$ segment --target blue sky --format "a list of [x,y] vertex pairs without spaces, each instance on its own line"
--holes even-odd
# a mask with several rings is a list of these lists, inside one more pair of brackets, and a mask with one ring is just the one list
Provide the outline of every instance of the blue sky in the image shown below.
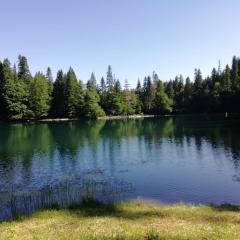
[[155,70],[162,80],[168,80],[178,74],[182,73],[184,77],[193,76],[194,68],[199,67],[205,77],[210,72],[213,66],[217,66],[219,58],[223,66],[231,61],[233,55],[240,55],[240,0],[234,0],[99,0],[43,0],[39,1],[27,0],[9,0],[0,2],[0,59],[8,57],[11,62],[16,62],[18,54],[26,55],[32,72],[40,70],[45,72],[46,68],[50,65],[55,76],[57,70],[62,68],[65,72],[71,65],[76,72],[78,77],[85,82],[89,78],[92,71],[96,74],[97,79],[106,75],[107,65],[112,65],[113,71],[123,84],[126,77],[133,88],[139,76],[141,80],[145,75],[150,74]]

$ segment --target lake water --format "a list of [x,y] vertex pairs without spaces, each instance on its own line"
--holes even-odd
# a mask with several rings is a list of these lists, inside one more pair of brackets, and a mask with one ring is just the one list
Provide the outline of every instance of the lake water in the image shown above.
[[199,118],[181,117],[167,117],[163,118],[155,118],[128,120],[107,120],[89,121],[85,120],[73,122],[53,123],[0,124],[0,219],[6,219],[16,212],[32,212],[40,206],[54,202],[63,205],[89,195],[106,200],[121,200],[139,198],[153,199],[163,202],[213,203],[217,204],[224,203],[240,204],[240,121],[234,120],[207,120]]

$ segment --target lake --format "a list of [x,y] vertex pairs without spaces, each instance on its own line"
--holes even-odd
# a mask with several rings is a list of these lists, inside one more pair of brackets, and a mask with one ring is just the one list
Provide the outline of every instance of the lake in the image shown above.
[[169,203],[179,202],[200,203],[212,203],[216,204],[225,203],[240,204],[240,121],[236,120],[214,119],[208,120],[197,117],[165,117],[157,118],[118,120],[84,120],[71,122],[51,123],[21,123],[13,124],[1,123],[0,128],[0,219],[6,219],[19,212],[30,213],[40,207],[56,203],[64,206],[85,197],[95,197],[105,201],[124,200],[128,199],[143,198]]

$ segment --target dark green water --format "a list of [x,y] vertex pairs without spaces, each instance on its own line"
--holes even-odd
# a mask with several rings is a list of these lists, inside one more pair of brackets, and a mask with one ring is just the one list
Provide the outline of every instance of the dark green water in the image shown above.
[[127,120],[106,120],[52,123],[0,124],[0,218],[7,218],[11,215],[11,211],[24,211],[31,205],[29,212],[35,210],[40,203],[59,202],[63,205],[70,201],[76,201],[84,192],[104,199],[115,200],[141,197],[166,202],[226,203],[240,204],[240,121],[232,120],[207,120],[196,118],[184,117],[172,118],[166,118]]

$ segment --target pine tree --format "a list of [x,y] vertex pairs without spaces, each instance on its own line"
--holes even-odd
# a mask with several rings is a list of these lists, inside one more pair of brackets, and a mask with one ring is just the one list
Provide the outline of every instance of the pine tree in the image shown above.
[[200,69],[195,69],[195,80],[193,86],[193,94],[196,95],[200,96],[202,92],[202,83],[203,81]]
[[0,105],[1,118],[6,119],[15,120],[19,120],[23,119],[26,115],[27,110],[27,106],[25,104],[27,95],[25,89],[24,83],[20,80],[18,81],[17,77],[15,75],[14,71],[11,67],[11,65],[8,59],[5,59],[0,65],[0,89],[1,87],[0,99],[1,107]]
[[96,88],[96,78],[93,72],[92,71],[91,76],[88,82],[87,81],[87,86],[91,86],[90,85]]
[[189,77],[187,77],[186,80],[184,88],[183,97],[184,95],[184,110],[185,112],[189,112],[191,103],[192,95],[193,86],[191,82]]
[[91,77],[87,84],[87,88],[84,100],[85,100],[84,109],[84,115],[87,117],[91,118],[95,118],[103,116],[105,116],[105,113],[101,106],[99,105],[100,99],[93,81],[92,82],[92,77]]
[[229,92],[231,91],[231,71],[229,65],[226,65],[226,68],[223,74],[223,87],[224,91]]
[[154,101],[154,113],[157,114],[162,114],[171,113],[172,111],[173,102],[167,95],[164,91],[164,87],[162,82],[159,79],[157,82],[156,91],[156,95]]
[[170,99],[174,99],[174,92],[173,83],[171,79],[169,82],[165,84],[166,88],[165,86],[165,91]]
[[29,84],[32,78],[31,75],[28,64],[27,60],[28,59],[24,56],[19,55],[18,60],[18,78],[23,80],[26,84]]
[[106,108],[107,102],[106,104],[107,94],[107,90],[104,78],[102,77],[100,82],[100,86],[98,88],[98,93],[100,97],[100,105],[106,112]]
[[52,99],[51,106],[51,112],[50,110],[51,116],[52,116],[56,118],[62,118],[66,116],[65,105],[65,88],[66,80],[64,77],[63,71],[61,70],[60,69],[57,73],[57,77],[53,85]]
[[114,85],[114,80],[111,66],[109,64],[107,72],[106,85],[108,93],[111,93],[113,91]]
[[121,87],[120,82],[115,80],[115,77],[113,77],[112,70],[111,66],[108,66],[107,76],[106,81],[106,86],[107,90],[105,102],[105,110],[107,114],[112,115],[118,115],[122,114],[123,106],[123,101],[121,93]]
[[211,76],[210,87],[209,85],[211,92],[213,90],[215,83],[219,82],[219,79],[217,70],[214,68],[213,68]]
[[147,80],[145,90],[144,88],[143,99],[144,111],[149,114],[150,113],[152,113],[152,109],[153,105],[154,95],[152,82],[150,77],[148,77]]
[[138,79],[136,90],[136,94],[137,94],[140,99],[142,95],[142,89],[140,79]]
[[121,93],[122,89],[121,88],[121,84],[119,80],[115,80],[117,81],[114,83],[114,92],[117,93]]
[[52,68],[48,67],[46,73],[46,78],[50,84],[51,83],[53,82],[53,78],[51,69]]
[[78,82],[75,73],[72,68],[70,68],[67,74],[66,79],[65,98],[65,105],[66,113],[67,117],[71,118],[78,117],[82,114],[83,110],[83,96],[84,98],[82,86],[81,82]]
[[30,88],[30,100],[31,98],[30,105],[30,117],[31,117],[35,119],[39,119],[47,117],[50,107],[50,100],[49,83],[48,81],[43,74],[39,73],[37,73],[31,83]]
[[231,78],[232,86],[232,91],[234,91],[234,92],[238,90],[239,88],[239,75],[238,64],[238,60],[235,55],[232,60]]
[[174,95],[173,100],[175,104],[174,105],[174,111],[177,112],[183,112],[184,96],[184,91],[183,76],[181,75],[178,77],[177,75],[173,83],[173,87]]
[[111,93],[111,95],[108,95],[108,108],[107,110],[108,114],[113,115],[119,115],[123,114],[123,108],[124,104],[123,103],[123,99],[121,93],[118,93],[114,91],[114,92]]

